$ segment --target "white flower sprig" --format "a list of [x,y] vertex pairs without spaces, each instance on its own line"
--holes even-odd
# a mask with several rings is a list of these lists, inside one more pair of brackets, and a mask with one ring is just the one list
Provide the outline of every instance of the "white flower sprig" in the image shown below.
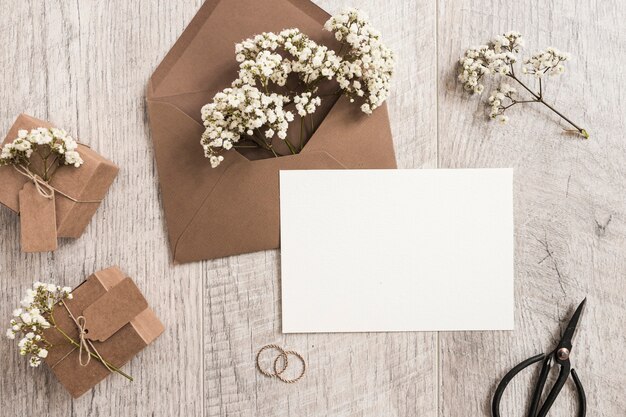
[[53,327],[54,320],[52,316],[52,310],[55,304],[63,299],[72,299],[71,288],[35,282],[32,289],[28,289],[26,296],[21,302],[21,307],[13,310],[13,317],[10,322],[10,327],[6,332],[6,336],[10,339],[14,339],[18,336],[22,337],[18,343],[20,356],[29,356],[29,365],[36,368],[48,356],[48,352],[52,345],[45,339],[44,330]]
[[[45,337],[45,330],[54,329],[60,333],[68,343],[80,350],[82,341],[73,340],[64,330],[57,326],[53,312],[54,306],[73,298],[71,287],[64,287],[38,282],[34,282],[32,289],[27,289],[25,298],[21,300],[21,306],[13,311],[10,327],[6,332],[6,337],[13,340],[20,336],[18,344],[20,356],[29,356],[28,364],[32,367],[38,367],[54,347]],[[132,381],[132,377],[122,371],[104,359],[98,354],[87,352],[92,358],[104,364],[106,368],[123,376]]]
[[576,132],[585,138],[589,138],[588,131],[578,126],[551,105],[544,100],[544,84],[543,79],[545,75],[560,75],[565,71],[564,62],[570,59],[569,55],[550,47],[533,55],[524,61],[522,68],[522,73],[532,75],[538,80],[538,92],[534,91],[516,75],[514,64],[518,62],[518,54],[524,46],[524,40],[519,32],[510,31],[493,39],[489,44],[469,48],[459,61],[459,81],[463,83],[464,89],[474,94],[481,94],[484,90],[483,80],[485,76],[492,75],[509,78],[514,81],[531,95],[527,98],[521,97],[515,88],[502,80],[499,85],[491,94],[487,101],[491,108],[490,117],[504,123],[508,122],[508,116],[504,113],[514,105],[526,103],[540,103],[544,105],[574,127]]
[[491,106],[490,118],[497,119],[504,124],[508,122],[508,116],[504,115],[505,110],[517,102],[517,90],[508,84],[503,82],[502,82],[489,98],[488,101]]
[[391,80],[395,64],[395,57],[392,51],[381,41],[379,32],[370,25],[367,15],[358,9],[348,9],[332,17],[325,23],[324,28],[334,33],[337,40],[343,42],[342,49],[347,48],[347,52],[343,55],[340,67],[337,74],[337,82],[346,95],[354,102],[356,98],[361,98],[364,102],[361,106],[361,110],[365,113],[370,114],[386,100],[389,94]]
[[[336,82],[338,86],[336,96],[344,94],[353,102],[359,99],[361,111],[369,115],[387,99],[395,61],[392,51],[381,42],[379,33],[370,26],[366,16],[357,10],[349,9],[333,17],[326,22],[325,29],[333,32],[342,45],[339,53],[317,43],[295,28],[258,34],[235,45],[235,57],[239,65],[238,77],[232,82],[231,86],[216,94],[211,102],[202,107],[201,115],[205,128],[201,141],[205,155],[210,161],[212,167],[217,167],[224,159],[222,153],[236,147],[252,147],[238,144],[245,140],[249,145],[267,150],[274,156],[282,156],[274,149],[273,142],[274,137],[284,141],[292,154],[300,153],[307,141],[303,136],[305,118],[309,118],[313,127],[313,115],[322,103],[322,97],[319,92],[321,82]],[[287,140],[287,130],[296,115],[300,117],[300,142],[296,145]],[[297,80],[298,92],[291,89],[293,83],[288,79]],[[291,105],[294,111],[286,110]]]
[[285,139],[288,123],[295,118],[290,111],[285,111],[283,105],[287,102],[288,98],[274,93],[268,95],[261,92],[255,87],[245,84],[240,87],[228,88],[215,95],[213,102],[202,107],[202,117],[205,127],[201,142],[205,150],[205,154],[210,160],[212,167],[217,167],[225,158],[214,150],[219,149],[229,150],[239,141],[242,135],[246,135],[260,146],[275,153],[271,143],[265,139],[270,138],[276,134],[281,139]]
[[[78,144],[65,130],[54,128],[46,128],[40,127],[30,131],[26,130],[19,130],[17,138],[11,142],[4,145],[0,152],[0,166],[7,165],[20,165],[26,168],[30,165],[30,159],[33,153],[37,153],[40,156],[44,163],[43,171],[40,175],[45,182],[49,180],[57,162],[67,165],[71,165],[75,167],[80,167],[84,162],[77,150]],[[49,163],[50,158],[54,159]]]
[[522,70],[524,74],[534,74],[537,78],[541,78],[545,75],[560,75],[566,70],[562,63],[570,59],[570,54],[560,52],[557,48],[549,47],[545,51],[541,51],[533,55],[525,61],[525,64]]

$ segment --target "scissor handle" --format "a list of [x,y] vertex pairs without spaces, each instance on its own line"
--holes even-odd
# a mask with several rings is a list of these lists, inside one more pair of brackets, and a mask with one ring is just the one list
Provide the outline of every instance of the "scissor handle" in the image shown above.
[[[570,364],[569,360],[559,363],[560,367],[559,375],[557,379],[552,388],[548,394],[542,406],[537,415],[537,417],[545,417],[548,413],[554,402],[558,396],[569,376],[571,371]],[[547,374],[542,376],[543,377],[542,384],[545,384],[545,379],[547,378]]]
[[510,370],[503,378],[496,389],[493,399],[492,404],[492,417],[500,417],[499,409],[502,396],[506,387],[515,376],[521,371],[527,367],[531,365],[544,359],[546,354],[541,353],[522,362]]
[[578,417],[586,417],[586,397],[584,389],[580,380],[575,370],[571,369],[571,374],[577,390],[579,401],[579,412]]
[[547,358],[545,354],[539,354],[522,362],[509,371],[503,378],[496,389],[492,403],[492,417],[500,417],[499,407],[501,399],[505,389],[512,379],[520,372],[527,367],[539,361],[544,361],[538,381],[533,394],[528,415],[530,417],[545,417],[559,394],[570,374],[575,384],[577,390],[579,407],[578,417],[586,417],[586,397],[584,389],[580,380],[575,370],[570,368],[569,361],[561,363],[559,376],[554,384],[540,410],[537,412],[539,402],[552,363],[551,359],[552,353]]
[[530,417],[534,417],[537,415],[537,411],[549,372],[551,371],[552,355],[547,355],[543,361],[543,363],[539,378],[535,387],[529,408],[527,416]]

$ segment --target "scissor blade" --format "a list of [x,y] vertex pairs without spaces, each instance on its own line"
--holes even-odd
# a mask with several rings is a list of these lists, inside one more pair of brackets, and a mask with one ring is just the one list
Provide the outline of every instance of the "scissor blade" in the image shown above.
[[572,345],[572,340],[574,335],[584,307],[586,302],[586,297],[579,305],[576,310],[572,316],[564,332],[559,344],[559,348],[564,347],[571,351]]

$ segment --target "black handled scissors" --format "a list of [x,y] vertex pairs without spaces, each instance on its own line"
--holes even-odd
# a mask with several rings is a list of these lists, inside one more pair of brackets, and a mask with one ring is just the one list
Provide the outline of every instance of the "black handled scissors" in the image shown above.
[[[547,355],[543,353],[530,358],[522,362],[509,371],[500,382],[495,392],[492,403],[492,417],[500,417],[499,407],[502,396],[507,385],[520,371],[533,364],[543,360],[543,363],[539,377],[534,390],[527,417],[545,417],[549,411],[564,385],[571,374],[573,380],[577,390],[579,407],[578,417],[586,417],[586,396],[582,385],[575,370],[571,368],[570,359],[573,337],[586,301],[586,299],[580,303],[569,322],[557,347]],[[540,402],[553,361],[560,366],[559,376],[545,399],[544,403],[540,406]]]

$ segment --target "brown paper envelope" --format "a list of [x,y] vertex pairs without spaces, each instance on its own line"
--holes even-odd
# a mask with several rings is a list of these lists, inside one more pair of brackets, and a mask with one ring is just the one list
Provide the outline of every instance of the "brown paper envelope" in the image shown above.
[[[189,262],[275,248],[279,247],[279,197],[278,170],[285,169],[391,168],[396,167],[393,145],[386,105],[367,117],[343,97],[337,101],[323,100],[323,107],[314,115],[323,120],[300,155],[250,161],[236,151],[227,152],[223,163],[216,169],[211,168],[202,151],[200,140],[203,128],[200,118],[200,108],[212,99],[215,93],[228,86],[236,76],[237,64],[234,58],[234,44],[248,37],[264,31],[276,31],[295,26],[314,39],[332,46],[335,41],[331,33],[323,31],[323,25],[329,15],[311,2],[302,0],[209,0],[202,7],[153,75],[148,88],[148,108],[170,245],[175,262]],[[298,129],[290,128],[291,135]]]

